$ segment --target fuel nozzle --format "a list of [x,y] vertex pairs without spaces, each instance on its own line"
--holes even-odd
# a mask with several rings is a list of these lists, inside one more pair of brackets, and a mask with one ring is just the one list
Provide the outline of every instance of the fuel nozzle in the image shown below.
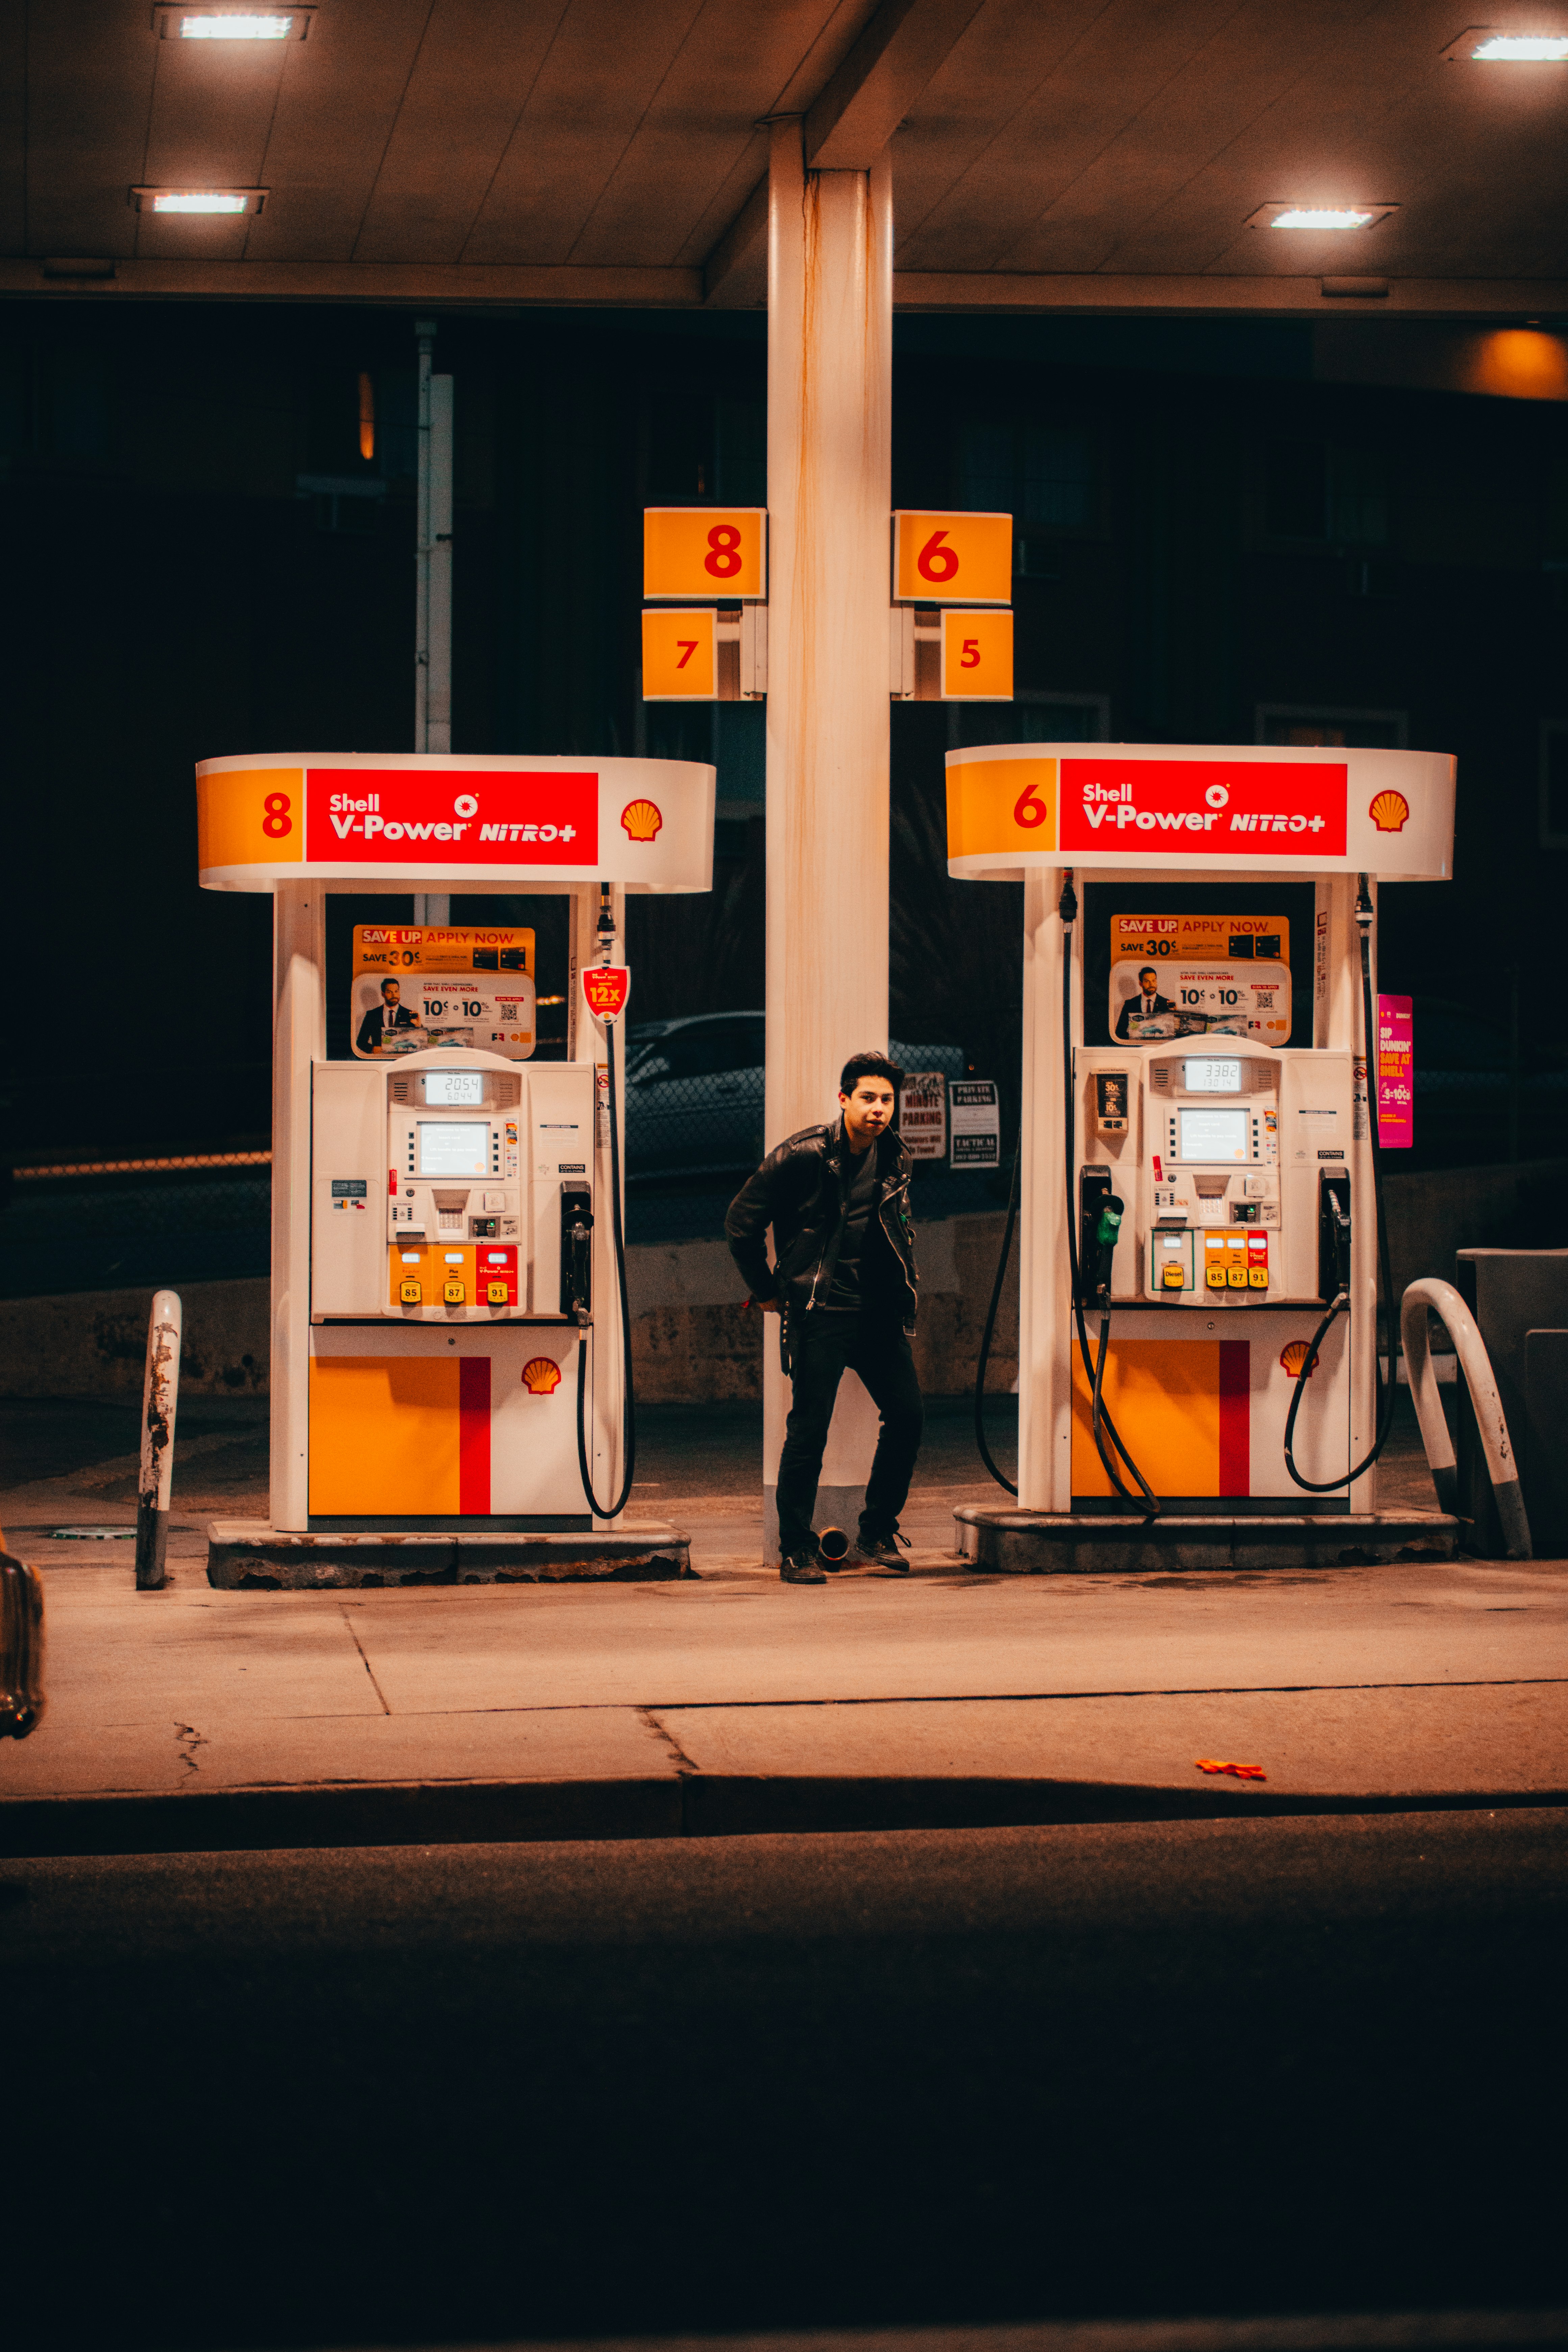
[[1107,1192],[1100,1201],[1095,1232],[1096,1254],[1092,1287],[1100,1297],[1108,1298],[1110,1291],[1112,1262],[1124,1213],[1124,1202],[1117,1196]]
[[1086,1165],[1080,1172],[1080,1273],[1084,1303],[1099,1303],[1109,1299],[1113,1257],[1124,1213],[1124,1202],[1112,1192],[1110,1170],[1103,1165]]

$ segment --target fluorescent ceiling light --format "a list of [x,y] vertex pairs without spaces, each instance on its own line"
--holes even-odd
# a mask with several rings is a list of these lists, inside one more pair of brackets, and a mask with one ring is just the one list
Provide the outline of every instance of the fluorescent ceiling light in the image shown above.
[[219,192],[158,192],[153,197],[152,209],[158,214],[199,215],[243,215],[247,209],[247,200],[244,195]]
[[265,188],[200,189],[140,186],[130,190],[131,200],[138,211],[167,215],[213,215],[234,216],[260,214],[269,191]]
[[1469,51],[1470,57],[1477,61],[1558,62],[1568,60],[1568,35],[1513,35],[1497,34]]
[[1366,226],[1376,217],[1373,211],[1344,208],[1291,206],[1274,215],[1271,226],[1277,228],[1314,230],[1347,230]]
[[304,5],[268,7],[222,5],[184,7],[163,5],[162,0],[154,11],[154,19],[161,39],[254,42],[303,41],[309,34],[316,0],[304,0]]
[[289,14],[237,14],[204,12],[180,15],[179,37],[189,39],[246,40],[273,40],[288,38],[294,22]]
[[1262,205],[1249,216],[1246,225],[1254,227],[1273,227],[1316,232],[1337,232],[1365,229],[1376,225],[1398,208],[1395,205],[1377,203],[1352,205],[1321,205],[1276,201]]

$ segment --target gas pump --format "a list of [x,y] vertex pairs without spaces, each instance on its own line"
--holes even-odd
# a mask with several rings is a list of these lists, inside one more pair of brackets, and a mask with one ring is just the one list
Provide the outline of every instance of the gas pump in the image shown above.
[[[410,1538],[479,1545],[458,1575],[507,1573],[503,1536],[564,1539],[558,1573],[611,1546],[630,1492],[634,1449],[618,1126],[622,1031],[583,980],[603,982],[628,892],[710,888],[714,771],[686,761],[295,754],[207,761],[197,769],[202,880],[206,887],[271,890],[276,905],[271,1515],[268,1540],[319,1556],[309,1581],[385,1580],[408,1568]],[[567,964],[551,992],[567,1007],[566,1059],[537,1059],[531,933],[469,952],[460,929],[439,934],[437,975],[413,986],[428,939],[415,926],[401,951],[402,997],[376,964],[361,982],[352,1059],[327,1055],[326,895],[399,889],[567,895],[572,906]],[[476,969],[465,984],[451,976],[467,957]]]
[[1375,1469],[1393,1392],[1379,1387],[1376,1324],[1378,1258],[1388,1288],[1366,1055],[1374,975],[1377,885],[1449,877],[1454,763],[1441,755],[1373,751],[1081,745],[979,747],[948,755],[950,872],[961,878],[1023,878],[1026,920],[1018,1510],[963,1509],[960,1538],[970,1557],[1024,1565],[1031,1537],[1058,1544],[1076,1522],[1173,1540],[1184,1522],[1376,1518]]

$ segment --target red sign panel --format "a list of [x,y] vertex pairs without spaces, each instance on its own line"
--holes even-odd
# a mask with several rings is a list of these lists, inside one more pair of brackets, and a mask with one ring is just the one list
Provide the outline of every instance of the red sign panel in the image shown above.
[[1061,759],[1059,845],[1063,852],[1173,852],[1208,858],[1344,856],[1346,841],[1347,773],[1345,764],[1328,761],[1264,763],[1225,761],[1121,761],[1111,750],[1099,756]]
[[601,1023],[612,1022],[623,1013],[629,995],[629,967],[607,965],[584,968],[582,984],[584,1000],[591,1014]]
[[1409,996],[1380,995],[1376,998],[1378,1030],[1377,1073],[1377,1134],[1381,1149],[1413,1148],[1413,1001]]
[[311,766],[307,782],[307,859],[376,866],[528,864],[592,866],[597,863],[598,779],[596,772],[329,769]]

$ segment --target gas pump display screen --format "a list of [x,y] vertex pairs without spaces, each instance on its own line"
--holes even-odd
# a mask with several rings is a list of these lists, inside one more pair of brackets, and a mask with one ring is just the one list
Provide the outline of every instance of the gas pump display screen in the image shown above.
[[427,1177],[484,1177],[489,1169],[489,1128],[488,1122],[456,1121],[423,1122],[418,1122],[418,1156],[419,1174]]
[[1245,1108],[1183,1108],[1178,1111],[1180,1159],[1187,1162],[1245,1161],[1247,1158],[1247,1134],[1248,1114]]
[[426,1102],[431,1106],[479,1106],[484,1100],[484,1076],[481,1071],[447,1070],[427,1072],[426,1078]]
[[1239,1093],[1242,1089],[1241,1062],[1237,1059],[1187,1059],[1184,1066],[1184,1087],[1189,1092],[1217,1093]]

